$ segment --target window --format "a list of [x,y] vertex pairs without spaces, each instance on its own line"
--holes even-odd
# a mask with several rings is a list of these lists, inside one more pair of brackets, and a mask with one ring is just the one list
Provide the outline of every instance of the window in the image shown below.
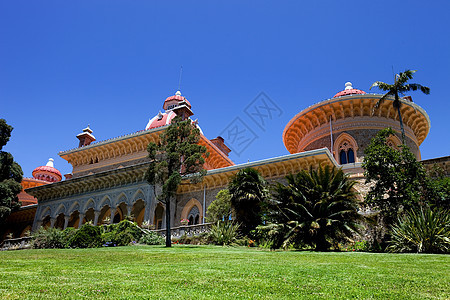
[[198,207],[194,205],[190,211],[188,215],[189,225],[194,225],[199,224],[199,211]]
[[334,148],[335,158],[338,162],[339,164],[344,165],[342,164],[354,163],[356,162],[356,158],[355,153],[358,148],[356,142],[353,137],[346,133],[342,133],[336,140],[334,144]]

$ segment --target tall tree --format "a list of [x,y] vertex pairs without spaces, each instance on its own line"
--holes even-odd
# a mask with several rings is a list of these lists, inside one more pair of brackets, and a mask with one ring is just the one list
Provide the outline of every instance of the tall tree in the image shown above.
[[381,90],[386,92],[378,101],[374,107],[374,109],[378,109],[379,107],[389,96],[394,97],[393,106],[397,110],[401,129],[402,139],[402,143],[405,144],[405,135],[403,123],[401,113],[401,109],[402,101],[399,96],[399,94],[404,95],[405,92],[410,91],[414,91],[419,90],[428,95],[430,92],[430,88],[419,84],[413,83],[406,83],[413,78],[413,74],[417,71],[415,70],[407,70],[395,75],[394,84],[390,84],[379,81],[374,82],[370,88],[377,87]]
[[235,213],[235,220],[241,226],[240,228],[242,233],[247,235],[261,223],[261,210],[264,203],[268,196],[267,184],[265,180],[257,170],[250,168],[246,168],[239,171],[231,180],[229,184],[228,189],[231,195],[231,203]]
[[21,206],[17,196],[22,189],[21,183],[23,174],[21,167],[14,160],[13,156],[7,152],[1,151],[8,141],[9,141],[13,127],[7,124],[4,119],[0,119],[0,223],[3,223],[13,210]]
[[353,187],[355,183],[340,169],[328,166],[319,166],[318,170],[311,169],[308,171],[304,170],[296,174],[286,175],[287,185],[278,183],[274,186],[272,198],[269,205],[269,222],[265,225],[257,228],[267,232],[267,236],[271,239],[273,248],[286,247],[292,244],[297,245],[305,244],[314,247],[318,251],[327,251],[332,244],[337,244],[340,240],[345,238],[349,239],[359,228],[359,220],[363,217],[357,212],[358,202]]
[[370,144],[365,150],[365,155],[362,166],[365,170],[366,184],[369,184],[370,189],[366,197],[366,203],[374,205],[379,209],[384,221],[385,225],[392,225],[398,218],[401,211],[417,208],[420,203],[423,190],[423,186],[426,180],[426,172],[422,164],[416,160],[415,156],[406,145],[401,145],[399,150],[388,146],[386,142],[389,136],[396,134],[390,127],[382,130],[372,139]]
[[175,197],[177,189],[182,182],[183,176],[190,175],[189,179],[192,184],[201,181],[206,172],[203,166],[205,162],[204,157],[208,157],[207,148],[198,144],[200,137],[200,131],[195,126],[190,119],[183,120],[179,117],[175,117],[172,121],[171,125],[160,135],[160,139],[157,144],[152,142],[148,145],[147,149],[149,153],[150,163],[147,173],[147,181],[153,185],[160,185],[162,189],[161,193],[156,197],[165,205],[166,227],[166,247],[171,247],[171,203]]

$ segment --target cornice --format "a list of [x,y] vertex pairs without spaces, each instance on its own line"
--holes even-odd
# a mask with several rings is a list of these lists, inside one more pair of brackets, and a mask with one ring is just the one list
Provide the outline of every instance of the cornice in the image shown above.
[[[398,121],[397,111],[392,106],[393,98],[387,98],[385,102],[377,109],[373,110],[374,106],[382,95],[376,94],[366,94],[362,95],[352,95],[325,100],[310,106],[293,117],[286,126],[283,132],[283,141],[289,152],[294,153],[298,150],[298,146],[302,139],[310,132],[326,124],[329,126],[330,116],[333,122],[344,119],[349,119],[357,117],[370,117],[375,116]],[[401,100],[403,105],[401,109],[402,117],[405,125],[411,129],[415,138],[412,140],[416,140],[419,146],[428,134],[430,127],[430,121],[428,115],[421,107],[414,103],[409,101]]]

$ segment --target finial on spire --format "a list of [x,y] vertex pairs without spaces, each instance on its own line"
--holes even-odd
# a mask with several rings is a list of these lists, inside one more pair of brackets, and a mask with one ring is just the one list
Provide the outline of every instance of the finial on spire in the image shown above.
[[179,89],[175,94],[177,96],[181,96],[181,93]]
[[353,89],[352,84],[351,82],[346,82],[345,85],[345,90],[348,90]]
[[53,167],[54,167],[54,162],[53,164],[54,160],[53,158],[49,158],[48,162],[47,162],[46,166]]
[[182,74],[183,69],[181,65],[180,68],[180,72],[179,81],[178,90],[179,92],[181,88]]

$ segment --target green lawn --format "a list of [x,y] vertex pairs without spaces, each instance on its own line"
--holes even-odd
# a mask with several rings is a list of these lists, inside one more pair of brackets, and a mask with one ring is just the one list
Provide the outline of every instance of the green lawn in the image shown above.
[[317,298],[330,299],[336,298],[421,299],[450,299],[450,256],[440,255],[344,253],[284,252],[274,252],[245,248],[232,248],[208,246],[176,246],[170,249],[159,246],[132,246],[128,247],[89,249],[0,251],[0,295],[2,299],[94,298],[123,299],[271,299]]

